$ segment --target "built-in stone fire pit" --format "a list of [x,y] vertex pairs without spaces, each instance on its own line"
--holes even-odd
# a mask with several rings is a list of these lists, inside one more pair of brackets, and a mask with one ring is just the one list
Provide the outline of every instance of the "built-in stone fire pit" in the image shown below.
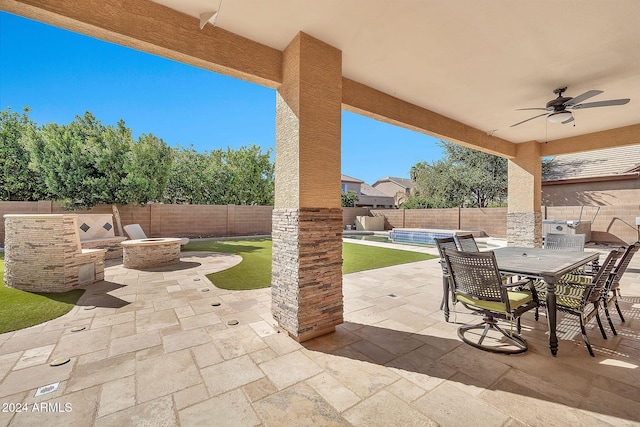
[[162,266],[180,262],[180,246],[183,239],[177,238],[147,238],[143,239],[128,240],[121,242],[123,249],[123,264],[125,268],[138,269],[142,269]]

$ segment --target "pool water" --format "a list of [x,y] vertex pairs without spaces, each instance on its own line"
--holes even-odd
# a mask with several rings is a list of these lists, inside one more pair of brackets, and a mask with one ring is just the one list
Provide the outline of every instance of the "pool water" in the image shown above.
[[396,243],[404,243],[424,245],[434,246],[436,245],[435,238],[444,238],[453,237],[454,233],[452,232],[429,230],[419,230],[395,229],[388,234],[391,240]]
[[392,240],[385,236],[373,235],[344,235],[343,237],[351,239],[367,241],[386,243],[393,243]]

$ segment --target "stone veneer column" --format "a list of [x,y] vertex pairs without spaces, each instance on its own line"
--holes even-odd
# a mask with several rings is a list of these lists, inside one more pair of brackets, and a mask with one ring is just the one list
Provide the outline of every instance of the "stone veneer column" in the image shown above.
[[304,341],[335,330],[335,326],[343,322],[342,268],[342,212],[340,194],[340,155],[342,82],[341,51],[303,33],[299,33],[285,50],[283,57],[283,83],[277,92],[276,111],[276,153],[275,200],[272,218],[273,257],[272,264],[272,312],[279,325],[298,341]]
[[507,224],[507,242],[509,246],[541,247],[542,243],[541,183],[541,166],[540,143],[533,141],[517,145],[516,158],[508,161],[508,201]]

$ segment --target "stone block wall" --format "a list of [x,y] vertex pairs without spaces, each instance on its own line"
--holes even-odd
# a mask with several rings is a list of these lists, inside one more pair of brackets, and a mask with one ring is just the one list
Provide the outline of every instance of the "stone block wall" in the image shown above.
[[348,224],[355,230],[355,221],[357,216],[368,216],[370,211],[369,208],[359,207],[344,207],[343,210],[343,229],[346,229]]
[[482,230],[488,236],[503,238],[507,237],[507,207],[503,208],[464,208],[460,209],[460,229],[465,230]]
[[515,212],[507,214],[507,232],[508,238],[507,242],[508,246],[542,247],[542,212]]
[[[119,206],[122,225],[139,223],[149,237],[165,237],[236,236],[271,233],[272,206],[239,206],[167,205],[155,204],[143,206]],[[506,208],[466,208],[414,210],[390,209],[343,208],[343,230],[347,224],[354,225],[355,217],[364,215],[385,216],[385,229],[415,227],[443,228],[484,231],[490,237],[507,238],[507,217]],[[631,243],[639,240],[634,218],[640,217],[640,204],[619,206],[602,206],[592,229],[592,240],[599,242]],[[0,202],[0,215],[9,214],[65,213],[56,203],[46,202]],[[579,219],[580,206],[552,206],[542,209],[544,219]],[[112,214],[111,205],[101,205],[87,211],[79,211],[78,214]],[[4,222],[0,222],[0,247],[4,241]],[[593,207],[582,215],[589,221],[593,215]]]
[[273,209],[273,220],[272,311],[279,324],[294,338],[299,341],[304,341],[334,330],[335,326],[343,322],[342,265],[342,209],[307,208],[305,209]]
[[[639,241],[640,237],[636,223],[636,218],[640,216],[640,205],[636,204],[634,205],[612,206],[601,206],[599,210],[594,206],[585,206],[582,210],[582,221],[592,221],[595,214],[595,220],[591,225],[592,234],[591,240],[597,242],[606,242],[624,245]],[[566,220],[576,220],[580,219],[581,211],[581,206],[550,206],[545,209],[546,215],[545,219]]]
[[32,292],[64,292],[79,286],[88,284],[104,279],[104,249],[90,249],[82,250],[78,236],[76,215],[39,215],[5,215],[6,236],[5,241],[5,262],[4,281],[6,286]]

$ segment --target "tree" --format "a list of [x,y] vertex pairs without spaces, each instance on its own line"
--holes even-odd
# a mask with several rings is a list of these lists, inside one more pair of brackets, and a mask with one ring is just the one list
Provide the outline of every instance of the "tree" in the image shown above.
[[40,175],[29,168],[30,153],[27,147],[29,141],[34,135],[36,128],[35,123],[28,118],[29,109],[25,107],[21,115],[8,109],[0,112],[0,200],[13,201],[35,201],[47,197],[46,187]]
[[427,202],[425,198],[419,195],[413,194],[407,196],[405,200],[399,205],[400,208],[407,209],[423,209],[427,207]]
[[42,173],[46,185],[53,198],[61,202],[69,209],[89,208],[98,204],[117,204],[144,203],[158,200],[164,189],[171,161],[171,149],[161,140],[151,135],[142,135],[137,142],[133,139],[131,131],[126,127],[124,121],[120,120],[116,127],[104,125],[87,111],[83,117],[78,117],[68,125],[49,124],[42,127],[31,142],[31,166]]
[[169,203],[216,204],[261,205],[272,205],[274,198],[274,166],[270,159],[271,155],[270,149],[263,153],[260,147],[253,145],[248,147],[241,147],[236,150],[230,148],[202,153],[196,152],[193,147],[187,148],[178,147],[175,151],[174,161],[172,165],[164,195],[164,200]]
[[222,176],[226,181],[225,190],[225,204],[254,205],[273,205],[275,187],[274,180],[275,168],[270,159],[271,155],[271,148],[264,154],[259,146],[252,145],[234,150],[228,148],[226,152],[219,150],[213,153],[218,156],[222,167]]
[[355,207],[357,202],[359,199],[358,194],[353,191],[349,190],[349,191],[341,193],[341,206],[344,207]]
[[193,147],[185,148],[179,146],[174,149],[173,159],[163,197],[164,203],[177,204],[209,204],[212,193],[218,193],[214,189],[215,183],[210,181],[211,175],[207,171],[209,162],[207,155],[197,152]]
[[122,182],[128,193],[125,198],[130,203],[138,203],[143,204],[149,201],[158,201],[162,200],[172,164],[174,152],[163,140],[151,134],[142,134],[138,139],[137,143],[131,144],[129,154],[124,164],[125,177]]
[[[430,164],[425,162],[418,163],[411,168],[411,178],[415,182],[418,192],[419,200],[424,200],[424,206],[431,208],[445,208],[462,206],[471,207],[485,207],[505,204],[507,195],[507,160],[502,158],[445,141],[440,141],[439,145],[445,150],[445,157]],[[415,199],[412,204],[406,203],[402,207],[410,207],[417,204]]]

